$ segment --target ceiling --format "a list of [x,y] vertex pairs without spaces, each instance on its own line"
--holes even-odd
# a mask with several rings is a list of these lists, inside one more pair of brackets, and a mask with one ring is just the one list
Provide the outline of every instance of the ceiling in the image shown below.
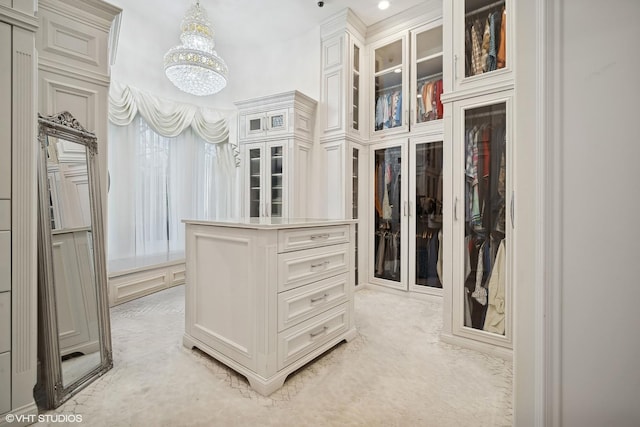
[[[329,17],[349,7],[367,26],[401,12],[409,8],[424,2],[424,0],[390,0],[391,6],[383,12],[377,8],[378,0],[326,0],[323,7],[318,7],[316,0],[200,0],[200,4],[207,12],[216,33],[216,41],[221,51],[223,47],[235,47],[273,43],[283,39],[288,39],[307,32]],[[180,22],[188,8],[196,0],[111,0],[110,2],[124,9],[123,17],[125,21],[128,14],[142,14],[147,22],[151,22],[178,36]]]

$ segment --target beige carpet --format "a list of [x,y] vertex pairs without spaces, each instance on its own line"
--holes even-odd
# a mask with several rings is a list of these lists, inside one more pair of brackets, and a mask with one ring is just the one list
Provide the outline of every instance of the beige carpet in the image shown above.
[[441,343],[442,311],[440,300],[416,299],[369,289],[357,291],[355,303],[358,337],[350,343],[343,343],[290,376],[282,389],[265,398],[252,391],[244,378],[197,350],[189,350],[181,345],[184,326],[184,287],[180,286],[115,307],[111,310],[114,357],[114,368],[51,414],[80,414],[85,426],[437,426],[511,426],[512,367],[510,363],[472,351]]

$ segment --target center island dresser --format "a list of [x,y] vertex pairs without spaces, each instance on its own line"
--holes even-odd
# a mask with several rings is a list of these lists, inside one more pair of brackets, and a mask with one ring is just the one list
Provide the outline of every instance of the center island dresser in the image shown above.
[[354,320],[354,264],[355,220],[333,220],[262,218],[248,218],[239,220],[217,221],[185,220],[186,230],[186,288],[184,345],[189,348],[198,348],[246,377],[254,390],[265,396],[282,387],[287,376],[343,340],[349,341],[356,336]]

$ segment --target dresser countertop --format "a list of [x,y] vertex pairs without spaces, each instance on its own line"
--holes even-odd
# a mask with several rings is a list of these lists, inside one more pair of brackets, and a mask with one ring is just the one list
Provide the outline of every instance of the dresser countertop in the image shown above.
[[331,219],[295,218],[229,218],[231,219],[217,220],[183,220],[184,224],[197,225],[205,225],[235,228],[264,229],[276,229],[299,228],[339,225],[357,223],[359,220],[347,219],[341,220]]

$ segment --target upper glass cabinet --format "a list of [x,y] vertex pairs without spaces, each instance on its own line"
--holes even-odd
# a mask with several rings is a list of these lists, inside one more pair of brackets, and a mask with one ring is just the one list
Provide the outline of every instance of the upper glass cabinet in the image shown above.
[[462,6],[454,10],[454,36],[455,40],[454,65],[455,83],[458,89],[465,87],[490,84],[510,78],[511,58],[510,51],[513,44],[510,35],[514,34],[508,26],[512,21],[509,17],[511,0],[464,0]]
[[388,37],[372,45],[370,52],[373,74],[372,91],[371,136],[418,130],[442,119],[444,114],[441,98],[444,89],[443,80],[443,30],[441,19],[404,32],[400,36]]
[[288,113],[287,110],[276,110],[274,111],[263,112],[252,114],[247,114],[242,116],[241,121],[241,128],[242,138],[248,139],[252,138],[257,139],[275,135],[279,135],[287,132],[287,117]]
[[435,26],[429,24],[412,31],[412,56],[412,84],[413,104],[411,108],[412,114],[411,125],[416,126],[443,118],[443,105],[440,98],[443,92],[443,37],[441,25]]
[[406,35],[389,41],[385,40],[372,47],[373,90],[373,133],[384,133],[389,130],[408,130],[407,115],[408,106],[406,98],[406,79],[407,73],[406,52]]

